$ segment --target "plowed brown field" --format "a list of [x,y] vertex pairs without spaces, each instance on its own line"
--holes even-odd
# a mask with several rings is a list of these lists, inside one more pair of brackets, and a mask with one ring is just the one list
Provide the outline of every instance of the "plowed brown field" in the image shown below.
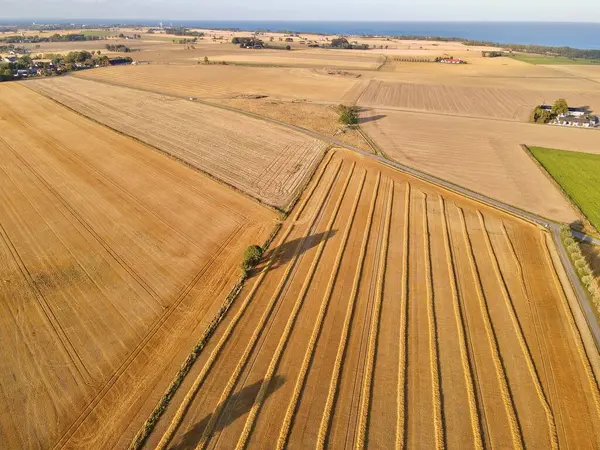
[[596,130],[576,129],[503,121],[373,109],[365,114],[365,123],[361,126],[390,158],[488,196],[555,220],[570,222],[577,220],[577,216],[570,204],[523,151],[519,144],[531,144],[600,154],[599,134]]
[[282,229],[276,245],[244,289],[223,327],[214,336],[209,349],[175,398],[148,443],[148,448],[351,448],[559,448],[593,448],[600,440],[600,399],[595,372],[598,367],[598,353],[587,355],[582,340],[589,338],[589,330],[577,330],[566,296],[572,292],[560,284],[546,232],[531,224],[407,176],[347,151],[334,151],[325,159],[313,182]]
[[28,81],[27,86],[103,124],[149,144],[187,163],[268,204],[285,209],[297,195],[321,158],[326,145],[322,142],[293,131],[234,113],[190,101],[72,77]]
[[0,448],[50,448],[63,444],[70,448],[113,448],[125,434],[125,443],[131,438],[130,426],[136,431],[166,387],[185,355],[205,328],[236,281],[239,261],[246,245],[264,240],[272,228],[274,215],[251,200],[133,140],[95,124],[16,83],[1,84],[0,133],[0,379]]
[[593,111],[600,112],[600,96],[589,92],[559,91],[542,91],[526,89],[509,89],[497,87],[472,86],[401,83],[382,81],[371,81],[358,99],[358,104],[362,106],[389,107],[467,116],[497,118],[524,121],[528,121],[532,110],[538,105],[559,98],[565,98],[571,106],[586,106]]

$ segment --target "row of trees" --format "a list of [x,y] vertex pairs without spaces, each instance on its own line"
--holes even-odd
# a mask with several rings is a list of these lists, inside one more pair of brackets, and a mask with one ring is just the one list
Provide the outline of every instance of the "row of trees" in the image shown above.
[[106,47],[107,51],[127,53],[132,51],[130,48],[122,44],[117,44],[111,45],[113,44],[107,44]]
[[537,106],[534,110],[531,115],[530,121],[536,123],[547,123],[555,119],[558,115],[568,114],[569,110],[568,104],[566,100],[562,98],[555,101],[550,110]]
[[16,35],[0,38],[0,42],[11,43],[21,43],[25,42],[30,43],[55,42],[89,41],[106,39],[104,37],[98,36],[87,35],[79,33],[61,34],[56,33],[47,37],[34,36],[26,37]]

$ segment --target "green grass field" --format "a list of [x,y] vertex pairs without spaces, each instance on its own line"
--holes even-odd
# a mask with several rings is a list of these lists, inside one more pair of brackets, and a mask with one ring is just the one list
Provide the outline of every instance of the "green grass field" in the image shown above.
[[86,36],[93,36],[104,37],[115,36],[116,34],[115,32],[106,30],[84,30],[80,33]]
[[571,199],[581,210],[596,229],[600,231],[600,155],[536,147],[529,147],[532,154],[563,189]]
[[550,56],[530,54],[514,54],[511,58],[524,62],[536,65],[596,65],[600,64],[600,60],[594,60],[578,58],[573,58],[575,59],[559,56]]

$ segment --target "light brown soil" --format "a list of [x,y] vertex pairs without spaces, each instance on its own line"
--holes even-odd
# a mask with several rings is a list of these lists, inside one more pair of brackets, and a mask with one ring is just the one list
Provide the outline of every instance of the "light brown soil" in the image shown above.
[[597,130],[573,129],[541,125],[492,120],[374,109],[364,114],[365,122],[362,126],[369,135],[390,158],[486,195],[555,220],[570,222],[576,220],[577,216],[570,204],[522,149],[520,144],[532,145],[593,153],[600,153],[598,138],[600,134]]
[[0,138],[0,303],[2,307],[0,388],[0,433],[3,448],[52,448],[63,444],[70,448],[113,448],[122,439],[129,440],[145,419],[191,347],[212,318],[236,280],[244,246],[263,241],[272,229],[274,215],[245,197],[131,139],[122,136],[77,115],[15,82],[0,85],[2,132]]
[[294,69],[205,65],[182,67],[162,65],[121,66],[78,72],[78,77],[137,87],[161,93],[182,96],[195,96],[203,98],[229,98],[245,94],[258,94],[272,96],[285,100],[303,99],[339,102],[345,94],[356,82],[355,78],[326,75],[310,69]]
[[285,209],[293,200],[320,159],[326,146],[323,142],[305,136],[299,133],[255,119],[190,101],[71,77],[57,77],[27,82],[27,86],[71,108],[84,115],[149,144],[253,196],[270,205]]
[[[188,379],[148,442],[148,448],[155,448],[168,426],[176,432],[169,445],[174,448],[234,448],[237,444],[258,447],[268,441],[273,449],[286,443],[292,448],[374,446],[382,448],[430,446],[504,448],[524,445],[529,448],[593,447],[600,437],[597,383],[580,339],[587,330],[577,330],[546,246],[545,231],[531,224],[407,176],[348,152],[336,151],[326,159],[306,193],[282,229],[273,251],[242,292],[235,314],[214,337],[210,365],[199,364],[190,375],[193,380],[202,369],[200,388],[189,404],[181,405]],[[190,406],[180,422],[170,423],[178,407]]]

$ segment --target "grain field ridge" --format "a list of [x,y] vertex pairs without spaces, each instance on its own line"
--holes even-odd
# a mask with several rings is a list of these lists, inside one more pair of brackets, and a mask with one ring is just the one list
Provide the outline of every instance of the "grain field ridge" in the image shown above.
[[442,222],[442,232],[444,240],[446,258],[449,271],[450,285],[453,307],[458,333],[461,360],[468,398],[472,432],[474,440],[473,445],[475,449],[482,449],[483,445],[482,432],[480,426],[481,420],[475,394],[473,375],[474,370],[471,364],[467,347],[467,338],[462,316],[457,284],[457,275],[449,239],[449,232],[446,214],[446,208],[444,199],[440,195],[440,203]]
[[366,178],[366,171],[364,171],[359,185],[349,219],[340,245],[322,304],[313,330],[296,384],[289,404],[283,422],[276,448],[279,450],[285,448],[296,410],[299,399],[304,386],[310,365],[312,361],[317,341],[322,329],[323,324],[328,307],[339,272],[341,262],[354,221]]
[[586,371],[586,375],[588,379],[596,407],[597,414],[600,418],[600,392],[598,388],[598,381],[597,381],[593,371],[578,328],[567,300],[561,283],[556,272],[556,268],[552,261],[547,241],[545,243],[545,252],[548,265],[550,268],[553,275],[553,279],[556,287],[562,300],[562,306],[572,331],[575,338],[576,347]]
[[427,194],[423,194],[423,233],[425,261],[427,304],[428,327],[429,335],[429,346],[430,366],[432,381],[432,402],[434,418],[435,443],[436,449],[445,449],[445,431],[444,426],[441,396],[440,377],[438,347],[438,341],[436,327],[436,320],[434,302],[434,294],[432,278],[431,255],[430,236],[427,203]]
[[330,383],[328,394],[318,434],[316,448],[322,450],[325,448],[334,404],[337,394],[337,390],[347,343],[353,316],[355,303],[361,278],[362,271],[372,224],[381,176],[381,172],[378,172],[367,220],[366,226],[354,279],[352,291],[350,295],[342,332]]
[[409,289],[408,284],[409,250],[410,212],[411,185],[407,182],[404,205],[403,250],[403,261],[401,287],[402,285],[399,339],[400,344],[399,349],[398,378],[397,393],[397,424],[395,446],[396,450],[400,450],[404,448],[406,444],[405,440],[406,416],[405,400],[406,392],[407,346],[408,342],[407,331],[407,313]]
[[551,449],[558,449],[558,439],[554,417],[545,395],[528,345],[525,339],[523,331],[515,310],[514,305],[503,275],[500,268],[498,259],[487,230],[484,218],[480,211],[477,211],[480,225],[482,229],[487,248],[502,295],[505,301],[506,307],[510,317],[529,372],[537,394],[545,413],[550,437]]
[[318,246],[317,251],[293,308],[285,327],[273,357],[269,365],[262,384],[249,413],[244,428],[236,446],[236,450],[241,450],[246,448],[251,433],[260,410],[267,396],[270,384],[274,376],[290,336],[294,328],[297,318],[302,307],[324,249],[332,230],[354,172],[355,163],[353,162],[333,212],[329,221],[326,226],[326,233],[324,237],[320,242]]
[[505,371],[490,315],[483,291],[483,288],[478,268],[476,263],[470,238],[468,232],[463,209],[457,207],[462,227],[462,232],[473,278],[474,278],[480,309],[490,348],[492,353],[492,357],[500,388],[502,398],[508,418],[513,447],[520,450],[524,449],[524,443],[514,404]]
[[375,299],[375,307],[371,323],[367,353],[366,370],[364,375],[359,414],[358,431],[357,440],[355,444],[355,449],[359,450],[365,448],[367,437],[367,431],[369,410],[370,404],[375,357],[377,349],[377,339],[379,328],[379,323],[381,312],[381,306],[383,299],[384,284],[390,232],[392,211],[394,182],[390,180],[384,233],[383,240],[383,247],[380,252],[380,257],[377,280],[377,285]]

